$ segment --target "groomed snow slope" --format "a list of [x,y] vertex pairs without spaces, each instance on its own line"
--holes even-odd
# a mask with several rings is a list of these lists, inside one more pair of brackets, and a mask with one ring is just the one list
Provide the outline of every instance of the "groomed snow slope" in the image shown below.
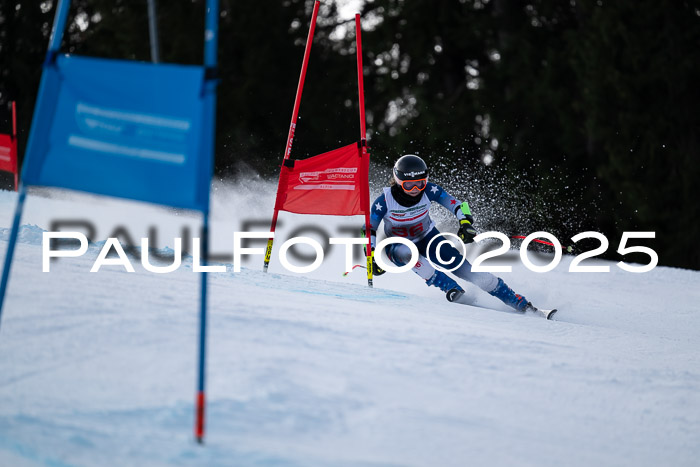
[[[89,274],[100,247],[93,245],[84,257],[54,261],[50,273],[41,273],[41,233],[57,219],[87,219],[97,226],[97,240],[103,240],[119,225],[125,225],[134,238],[144,237],[149,226],[157,226],[161,248],[186,225],[195,230],[199,218],[170,210],[50,190],[35,191],[28,200],[0,328],[0,465],[152,465],[374,465],[462,466],[467,465],[650,465],[696,465],[700,456],[700,272],[659,267],[646,274],[626,273],[610,262],[611,273],[569,274],[570,255],[554,271],[540,275],[526,270],[515,253],[508,258],[515,272],[501,274],[512,287],[540,306],[561,308],[556,321],[449,303],[437,289],[427,287],[411,273],[378,277],[370,290],[360,269],[343,278],[343,250],[333,251],[318,271],[303,276],[284,272],[274,255],[270,274],[261,273],[261,256],[245,263],[243,271],[210,274],[206,445],[195,445],[192,435],[195,392],[199,278],[187,257],[178,272],[162,275],[147,272],[134,260],[135,274],[111,265]],[[233,233],[245,220],[268,219],[272,204],[270,187],[261,182],[245,190],[217,185],[213,201],[213,251],[231,255]],[[280,239],[302,225],[317,225],[334,235],[362,220],[281,215]],[[0,226],[9,227],[15,200],[14,193],[0,193]],[[471,287],[467,290],[476,303],[504,310],[497,300]],[[0,252],[7,248],[7,231],[0,236]]]

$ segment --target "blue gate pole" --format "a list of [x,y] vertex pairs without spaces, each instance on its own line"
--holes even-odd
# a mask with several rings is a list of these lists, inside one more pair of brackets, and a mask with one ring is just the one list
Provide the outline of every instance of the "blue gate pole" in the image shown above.
[[0,284],[0,325],[1,323],[4,300],[9,279],[11,265],[16,244],[20,221],[26,196],[26,189],[23,184],[20,184],[19,191],[19,195],[12,226],[3,268],[2,278]]
[[205,45],[204,65],[208,68],[217,66],[217,54],[218,32],[218,25],[219,9],[218,0],[207,0],[205,24]]
[[[1,282],[0,280],[0,323],[1,323],[4,300],[9,279],[10,271],[16,243],[22,213],[26,196],[26,189],[20,178],[20,186],[18,190],[18,200],[16,208],[4,263]],[[70,6],[70,0],[59,0],[57,7],[44,66],[51,63],[53,59],[60,47]],[[46,135],[37,136],[30,132],[30,140],[27,145],[27,149],[23,163],[22,172],[24,172],[26,165],[27,156],[30,152],[32,136],[37,137],[46,137]],[[40,100],[41,99],[37,99],[37,105]]]
[[[205,120],[211,123],[208,129],[211,133],[207,139],[209,143],[205,147],[207,157],[214,158],[214,138],[216,103],[218,23],[219,11],[218,0],[207,0],[206,8],[204,64],[205,68],[204,86]],[[196,405],[195,440],[202,445],[204,438],[205,392],[206,348],[207,298],[207,273],[203,270],[201,279],[200,324],[198,373]],[[202,265],[206,267],[209,251],[209,197],[207,193],[207,208],[204,214],[202,233],[202,251],[200,256]],[[212,173],[205,174],[209,191]]]
[[50,61],[51,57],[57,53],[60,47],[70,7],[70,0],[59,0],[51,34],[47,56],[47,61]]
[[[199,326],[200,330],[199,337],[198,386],[196,400],[195,438],[198,443],[203,443],[204,435],[205,393],[206,348],[207,296],[207,273],[205,269],[201,274],[200,318]],[[209,232],[208,220],[209,216],[205,211],[202,232],[202,236],[200,260],[201,265],[206,267],[209,250],[208,244]]]

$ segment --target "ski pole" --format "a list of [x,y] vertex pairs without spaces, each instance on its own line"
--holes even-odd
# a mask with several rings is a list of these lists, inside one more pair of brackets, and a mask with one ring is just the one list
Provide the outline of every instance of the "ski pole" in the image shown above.
[[355,264],[350,270],[343,273],[344,278],[346,276],[355,269],[359,267],[360,268],[367,269],[367,267],[363,265],[359,264]]
[[[531,241],[538,243],[548,245],[553,247],[555,246],[553,243],[539,239],[534,239]],[[573,252],[573,246],[561,246],[562,249],[569,253]],[[517,239],[525,239],[526,237],[527,236],[517,235],[511,235],[510,238]]]

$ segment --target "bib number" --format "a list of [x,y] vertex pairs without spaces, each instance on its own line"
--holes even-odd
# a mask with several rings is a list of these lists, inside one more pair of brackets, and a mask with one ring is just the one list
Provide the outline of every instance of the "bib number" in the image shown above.
[[410,228],[404,227],[392,227],[392,234],[396,236],[403,237],[413,237],[417,236],[424,231],[423,223],[422,223],[411,226]]

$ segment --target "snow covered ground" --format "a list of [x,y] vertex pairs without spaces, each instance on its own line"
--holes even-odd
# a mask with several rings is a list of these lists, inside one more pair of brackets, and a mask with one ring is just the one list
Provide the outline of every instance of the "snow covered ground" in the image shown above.
[[[188,256],[176,273],[161,275],[147,272],[134,260],[135,274],[114,265],[89,273],[100,247],[93,245],[84,257],[55,260],[49,273],[41,273],[41,232],[67,220],[88,222],[94,229],[94,240],[104,240],[120,228],[137,240],[156,228],[158,248],[167,247],[186,230],[196,235],[198,216],[163,208],[53,190],[34,190],[28,199],[0,328],[0,466],[68,466],[180,465],[371,466],[557,465],[586,466],[698,465],[700,442],[700,272],[661,267],[644,274],[627,273],[610,262],[611,273],[568,273],[569,255],[553,272],[538,274],[525,269],[514,251],[508,258],[515,272],[500,274],[515,289],[540,306],[561,308],[554,321],[445,302],[440,291],[427,287],[413,274],[379,276],[370,290],[361,268],[343,278],[343,251],[333,246],[320,270],[301,276],[284,271],[276,257],[278,239],[269,274],[261,273],[261,256],[245,262],[243,271],[210,274],[206,444],[193,442],[199,279]],[[212,251],[229,264],[234,231],[267,229],[275,188],[259,180],[245,187],[216,184],[212,202]],[[350,237],[362,219],[282,215],[278,237],[327,234]],[[13,193],[0,192],[0,227],[9,227],[16,198]],[[497,300],[471,287],[467,291],[477,304],[504,310]],[[7,230],[0,232],[0,256],[7,247]]]

